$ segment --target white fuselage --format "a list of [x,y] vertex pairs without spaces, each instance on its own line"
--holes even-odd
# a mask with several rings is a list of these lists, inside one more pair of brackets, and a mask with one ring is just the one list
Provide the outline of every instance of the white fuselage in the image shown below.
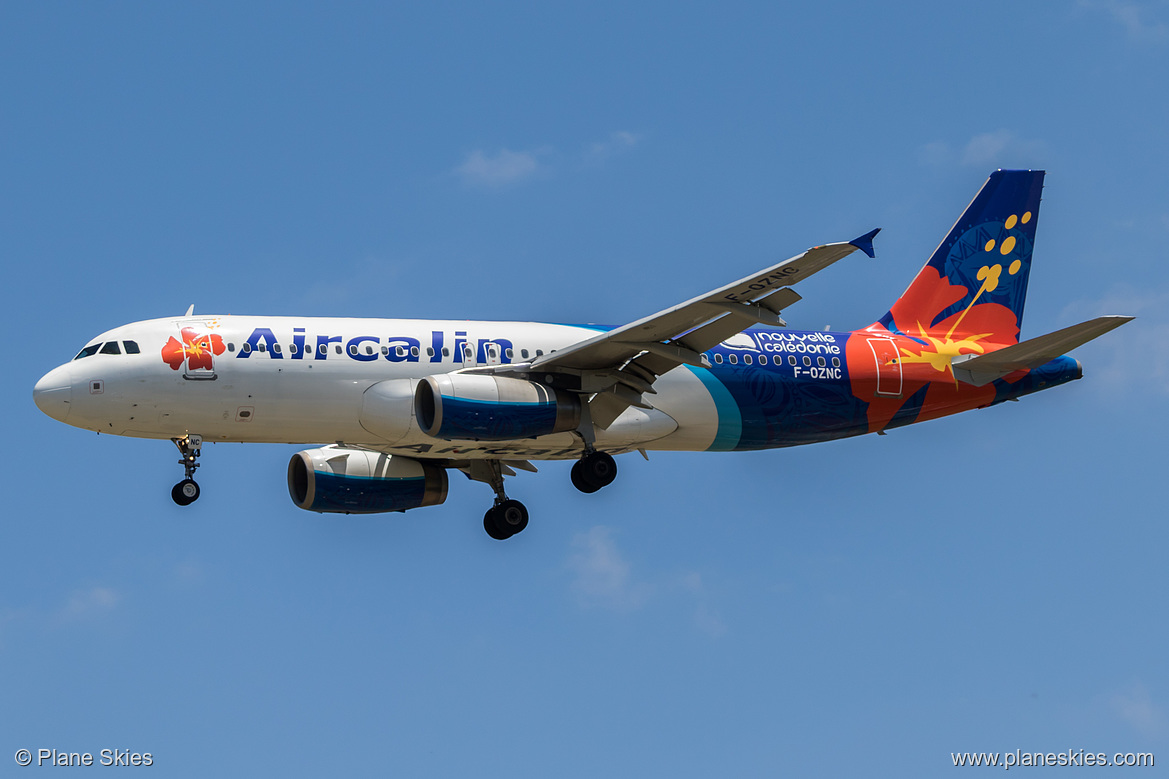
[[[50,416],[78,427],[116,435],[167,439],[195,433],[207,441],[315,444],[340,442],[418,457],[522,457],[528,459],[578,458],[583,441],[571,432],[509,442],[439,441],[410,425],[391,434],[369,420],[367,389],[390,380],[413,379],[499,363],[522,363],[598,334],[598,329],[577,326],[514,322],[284,317],[212,316],[151,320],[115,328],[90,341],[98,352],[72,360],[48,373],[36,386],[37,404]],[[642,449],[707,450],[717,433],[718,417],[713,400],[693,372],[683,367],[671,371],[656,382],[652,410],[629,408],[611,427],[598,431],[597,445],[614,452]],[[127,341],[137,345],[138,354],[127,354]]]

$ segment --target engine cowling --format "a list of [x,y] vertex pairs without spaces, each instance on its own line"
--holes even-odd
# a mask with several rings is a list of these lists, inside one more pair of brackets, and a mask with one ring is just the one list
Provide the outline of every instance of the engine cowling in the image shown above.
[[443,503],[447,493],[448,481],[445,469],[410,458],[336,446],[298,452],[291,458],[288,469],[288,485],[291,498],[298,507],[312,511],[338,513],[373,513],[404,510]]
[[578,395],[556,390],[545,385],[520,379],[474,374],[440,374],[426,377],[418,385],[415,395],[415,417],[421,430],[434,437],[449,440],[481,440],[498,441],[522,439],[574,430],[580,425],[581,405]]

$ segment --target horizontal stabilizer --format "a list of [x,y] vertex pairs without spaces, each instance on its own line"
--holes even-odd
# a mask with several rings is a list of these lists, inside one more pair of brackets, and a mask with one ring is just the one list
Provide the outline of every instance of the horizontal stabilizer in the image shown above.
[[960,355],[952,358],[951,363],[955,377],[962,382],[976,386],[983,386],[1019,370],[1035,369],[1068,352],[1132,320],[1131,316],[1104,316],[982,355]]

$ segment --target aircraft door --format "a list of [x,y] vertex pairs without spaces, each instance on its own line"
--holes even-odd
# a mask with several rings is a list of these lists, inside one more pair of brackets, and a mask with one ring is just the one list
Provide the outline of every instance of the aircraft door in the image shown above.
[[894,341],[890,338],[878,337],[869,337],[867,341],[875,359],[877,376],[876,395],[881,396],[900,396],[902,391],[902,369],[899,352]]
[[468,339],[457,347],[458,352],[454,355],[456,362],[460,362],[463,368],[477,367],[477,362],[473,340]]
[[498,365],[502,364],[502,354],[503,348],[501,344],[489,341],[484,345],[485,359],[485,364],[490,365]]
[[220,335],[212,333],[206,322],[177,322],[178,337],[170,340],[167,345],[172,354],[171,359],[182,362],[183,378],[191,380],[216,380],[214,365],[215,356],[224,352],[224,346]]

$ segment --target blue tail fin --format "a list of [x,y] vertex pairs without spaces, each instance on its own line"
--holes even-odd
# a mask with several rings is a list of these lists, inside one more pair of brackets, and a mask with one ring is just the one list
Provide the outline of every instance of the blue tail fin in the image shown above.
[[[949,337],[964,335],[986,336],[990,330],[998,343],[1016,343],[1022,319],[1044,176],[1044,171],[997,170],[989,178],[913,282],[879,323],[889,330],[914,337],[940,331]],[[1004,309],[1013,314],[1013,324]]]

